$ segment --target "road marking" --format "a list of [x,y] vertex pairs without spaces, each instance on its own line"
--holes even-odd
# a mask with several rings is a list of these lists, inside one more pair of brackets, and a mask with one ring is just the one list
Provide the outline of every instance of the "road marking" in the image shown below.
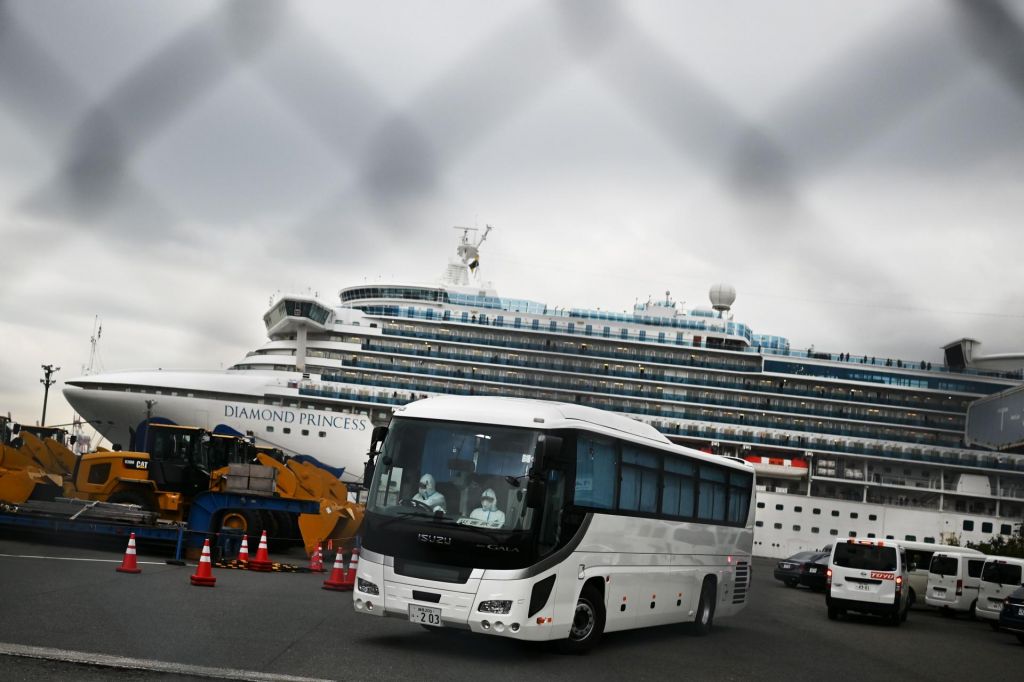
[[0,655],[49,660],[117,669],[138,670],[220,679],[265,681],[270,682],[331,682],[324,678],[313,678],[267,673],[249,670],[189,665],[148,659],[142,659],[40,647],[4,643],[0,643]]
[[[44,559],[51,560],[78,561],[116,563],[122,563],[122,560],[110,559],[83,558],[73,557],[63,557],[36,555],[24,555],[4,554],[0,553],[0,558]],[[166,562],[142,561],[137,561],[138,564],[155,565],[165,565]]]

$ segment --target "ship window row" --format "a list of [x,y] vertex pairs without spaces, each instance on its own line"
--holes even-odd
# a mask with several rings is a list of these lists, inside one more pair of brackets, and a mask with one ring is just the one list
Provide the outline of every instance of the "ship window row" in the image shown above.
[[[962,529],[965,531],[974,531],[975,527],[975,522],[972,520],[964,520],[962,523]],[[993,522],[981,522],[981,532],[987,534],[993,532]],[[1000,529],[1000,534],[1004,535],[1008,535],[1012,533],[1012,524],[1001,524]]]
[[[777,415],[761,416],[741,416],[715,409],[669,403],[652,402],[648,396],[643,400],[620,399],[616,396],[603,397],[587,394],[600,393],[585,385],[574,389],[554,389],[546,395],[557,396],[551,399],[589,405],[614,411],[661,418],[692,419],[748,427],[757,427],[854,438],[879,439],[918,444],[956,447],[961,443],[958,435],[933,432],[920,432],[894,427],[880,427],[867,424],[836,426],[828,422],[808,419],[783,419]],[[451,380],[436,380],[427,375],[381,375],[366,373],[336,374],[337,369],[325,368],[323,380],[331,382],[354,383],[375,387],[420,391],[436,391],[442,393],[504,395],[521,385],[519,393],[528,397],[539,397],[538,391],[546,388],[546,382],[510,376],[506,373],[495,373],[485,369],[470,369],[465,378],[475,380],[452,386]],[[774,438],[786,446],[803,448],[814,444],[816,439],[792,434],[784,438]],[[498,385],[486,388],[477,381],[492,381]],[[756,435],[746,439],[758,443],[762,437]],[[853,445],[849,451],[859,452],[859,446]],[[681,433],[677,425],[670,433]]]
[[[267,433],[271,433],[275,432],[275,427],[272,425],[267,425],[265,429]],[[291,432],[290,427],[282,427],[282,434],[290,434]],[[301,436],[309,436],[309,429],[301,429]],[[325,431],[318,431],[318,438],[325,438],[327,434]]]
[[[892,367],[933,371],[930,363],[923,361],[913,362],[865,356],[852,357],[847,353],[814,352],[813,348],[806,351],[791,351],[788,340],[781,337],[752,335],[745,325],[734,323],[707,325],[691,319],[651,318],[637,317],[631,320],[623,319],[618,321],[657,326],[681,327],[694,331],[720,333],[744,338],[748,343],[744,344],[734,339],[707,338],[695,337],[691,345],[699,347],[718,347],[760,355],[802,357],[845,363],[845,367],[800,363],[814,375],[907,386],[927,387],[953,391],[992,393],[1008,387],[948,378],[948,373],[954,371],[941,365],[934,370],[947,375],[922,382],[901,373],[875,372],[874,367]],[[486,314],[473,314],[448,310],[420,309],[410,306],[405,308],[405,318],[456,320],[479,324],[495,324]],[[1024,378],[1023,370],[997,372],[980,370],[960,369],[955,373],[1002,378],[1019,379]],[[356,306],[367,314],[394,317],[402,316],[400,306]],[[578,332],[574,321],[562,325],[554,320],[548,320],[548,330],[573,334]],[[521,308],[513,311],[549,316],[560,314],[542,306],[538,308]],[[658,333],[659,343],[673,343],[664,333]],[[533,320],[530,326],[534,329],[544,328],[541,321]],[[586,326],[588,334],[593,334],[593,324]],[[572,311],[570,315],[579,312],[595,312],[591,311]],[[619,314],[607,313],[610,318]],[[627,331],[627,338],[635,337]],[[505,325],[503,316],[500,325]]]
[[[775,504],[775,511],[784,511],[786,506],[782,504]],[[793,507],[793,511],[796,513],[800,513],[803,511],[803,507],[799,505]],[[812,514],[819,515],[822,513],[822,508],[812,508]],[[850,512],[850,519],[859,519],[859,512]],[[830,510],[831,516],[836,517],[840,516],[840,510]],[[871,514],[867,517],[869,521],[877,521],[877,514]],[[763,502],[757,502],[757,509],[765,509],[765,503]]]
[[[689,406],[676,403],[688,400],[688,396],[662,391],[635,391],[613,385],[576,378],[561,380],[535,377],[496,368],[471,368],[466,370],[446,371],[424,368],[409,376],[360,373],[357,379],[346,375],[338,377],[336,368],[324,368],[324,381],[354,382],[372,386],[399,387],[415,390],[438,390],[443,393],[454,392],[457,387],[446,381],[440,384],[432,377],[463,380],[461,389],[470,393],[479,388],[471,381],[490,381],[504,385],[543,388],[573,392],[560,398],[565,401],[591,405],[601,401],[584,395],[596,393],[609,394],[607,408],[617,411],[661,417],[702,420],[744,426],[774,428],[858,438],[881,438],[906,442],[956,446],[960,444],[960,435],[929,431],[922,431],[864,423],[837,422],[785,417],[774,414],[742,414],[699,406]],[[630,400],[628,395],[634,395],[641,400]]]
[[[913,542],[917,542],[917,536],[912,534],[908,534],[904,536],[904,541]],[[923,538],[923,542],[932,544],[936,544],[936,538],[928,536]],[[847,536],[852,538],[860,536],[858,532],[854,530],[849,530]],[[834,528],[828,531],[829,536],[839,536],[839,530]],[[819,534],[821,531],[820,527],[811,527],[809,531],[813,534]],[[773,528],[780,531],[784,525],[780,523],[774,523]],[[877,537],[875,533],[869,532],[865,537],[869,539],[873,539]],[[797,524],[792,526],[792,530],[796,532],[801,531],[801,526]],[[755,521],[755,527],[764,527],[764,521]],[[884,539],[891,540],[895,540],[894,535],[886,535]]]
[[[400,318],[459,322],[492,327],[542,331],[601,338],[615,338],[663,344],[670,344],[703,348],[718,348],[736,351],[744,350],[747,346],[738,339],[715,336],[691,336],[683,332],[666,332],[634,329],[630,327],[613,327],[609,325],[596,325],[573,321],[545,320],[507,316],[502,314],[491,315],[466,311],[438,310],[432,308],[418,309],[411,306],[403,308],[396,306],[372,306],[358,306],[365,314]],[[727,335],[727,329],[717,330],[697,329],[693,330]]]
[[666,419],[661,414],[647,420],[635,411],[621,408],[606,398],[568,395],[561,392],[480,383],[464,387],[452,387],[449,382],[412,382],[404,377],[378,377],[370,381],[352,373],[335,377],[324,376],[325,380],[366,385],[370,388],[348,388],[323,385],[300,387],[300,394],[331,399],[353,400],[362,403],[389,405],[403,405],[412,400],[424,397],[430,392],[461,395],[483,395],[520,397],[578,403],[602,409],[622,412],[649,423],[667,436],[696,439],[704,443],[715,440],[792,448],[837,454],[841,453],[874,456],[961,466],[967,468],[986,468],[1024,472],[1024,460],[1020,463],[979,450],[966,451],[962,449],[955,451],[933,450],[927,446],[913,447],[882,441],[850,441],[767,431],[739,430],[706,423],[695,424]]
[[[481,333],[471,329],[454,332],[448,329],[425,331],[414,326],[389,323],[383,330],[386,335],[420,339],[427,341],[442,341],[499,347],[506,351],[529,350],[551,353],[584,354],[611,360],[651,363],[715,370],[760,372],[760,364],[750,364],[753,359],[725,357],[712,358],[651,347],[627,347],[596,343],[581,343],[560,339],[530,340],[524,336]],[[965,411],[969,400],[965,397],[944,397],[931,394],[906,394],[902,392],[885,395],[874,389],[840,386],[825,387],[814,385],[809,377],[807,382],[771,377],[724,377],[713,379],[708,374],[704,380],[708,385],[730,386],[796,396],[875,403],[896,406]]]
[[[307,355],[340,360],[347,366],[374,369],[403,371],[461,378],[491,378],[512,383],[528,383],[572,390],[594,391],[754,410],[758,409],[800,415],[887,423],[902,426],[916,426],[962,431],[964,425],[962,416],[918,415],[884,409],[811,402],[703,391],[699,392],[666,390],[649,382],[658,381],[685,386],[690,382],[689,372],[632,367],[577,359],[571,361],[539,360],[513,353],[496,353],[481,351],[450,351],[443,347],[365,344],[368,349],[387,354],[387,358],[362,357],[335,351],[310,350]],[[477,367],[467,368],[434,363],[425,368],[422,360],[400,357],[400,353],[449,360],[506,365],[510,367],[546,370],[561,372],[647,380],[637,385],[620,382],[607,382],[579,376],[567,377],[521,373],[502,368],[487,368],[489,375],[477,374]]]
[[888,372],[874,368],[845,367],[782,361],[765,359],[765,371],[806,376],[884,384],[895,386],[966,393],[989,394],[1004,390],[1007,386],[993,383],[952,378],[948,376],[918,375],[910,375],[902,373]]

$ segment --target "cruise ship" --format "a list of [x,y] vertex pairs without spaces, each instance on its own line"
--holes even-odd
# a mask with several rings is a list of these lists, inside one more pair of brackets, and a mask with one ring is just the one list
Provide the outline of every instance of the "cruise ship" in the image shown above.
[[530,397],[604,408],[647,422],[677,443],[752,462],[758,474],[755,554],[780,558],[851,536],[942,542],[980,541],[1015,532],[1024,516],[1024,457],[965,446],[965,417],[971,401],[1022,385],[1023,355],[980,357],[976,340],[965,339],[947,345],[944,364],[791,348],[785,337],[758,334],[733,318],[734,289],[721,283],[710,288],[710,306],[686,310],[667,296],[637,304],[631,312],[552,307],[535,301],[502,297],[481,275],[480,249],[491,227],[483,231],[462,227],[456,251],[438,283],[375,283],[342,288],[339,302],[331,306],[312,296],[279,296],[264,315],[269,340],[230,368],[222,371],[129,371],[86,376],[66,382],[64,393],[75,410],[111,442],[127,445],[150,421],[180,423],[250,436],[258,442],[332,465],[345,480],[359,480],[372,426],[388,421],[392,408],[426,396],[445,394]]

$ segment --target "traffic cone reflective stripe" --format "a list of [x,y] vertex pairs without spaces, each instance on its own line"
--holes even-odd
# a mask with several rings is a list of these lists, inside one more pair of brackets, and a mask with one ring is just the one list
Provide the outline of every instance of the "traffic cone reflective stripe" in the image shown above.
[[137,563],[135,539],[135,534],[131,532],[128,544],[121,566],[117,567],[115,571],[126,573],[136,574],[141,573],[141,569],[139,569]]
[[311,572],[319,572],[321,573],[325,572],[322,556],[322,546],[319,542],[311,557],[309,568]]
[[346,571],[343,583],[344,585],[343,590],[352,590],[356,582],[356,576],[358,569],[358,564],[359,550],[357,546],[353,550],[348,570]]
[[243,535],[238,555],[237,560],[241,562],[249,562],[249,557],[247,540],[247,536]]
[[350,583],[346,587],[343,554],[340,549],[336,554],[332,571],[328,579],[324,581],[322,588],[335,591],[344,591],[353,589]]
[[210,553],[210,540],[207,538],[204,543],[201,557],[195,574],[190,577],[191,584],[197,586],[207,586],[214,587],[216,579],[212,574],[212,567]]
[[248,561],[248,566],[250,570],[263,571],[270,571],[272,568],[272,562],[270,561],[267,543],[267,535],[266,530],[263,530],[256,557]]

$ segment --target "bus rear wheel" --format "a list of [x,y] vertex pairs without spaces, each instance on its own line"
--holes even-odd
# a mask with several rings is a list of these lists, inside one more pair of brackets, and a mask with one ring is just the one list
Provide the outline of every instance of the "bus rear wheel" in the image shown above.
[[578,599],[568,638],[559,642],[559,649],[562,653],[577,654],[585,653],[595,646],[602,635],[605,623],[605,612],[602,598],[598,590],[590,586],[585,586]]
[[701,636],[709,634],[712,628],[715,608],[716,596],[716,587],[713,579],[707,578],[703,583],[695,621],[692,623],[692,630],[693,634]]

